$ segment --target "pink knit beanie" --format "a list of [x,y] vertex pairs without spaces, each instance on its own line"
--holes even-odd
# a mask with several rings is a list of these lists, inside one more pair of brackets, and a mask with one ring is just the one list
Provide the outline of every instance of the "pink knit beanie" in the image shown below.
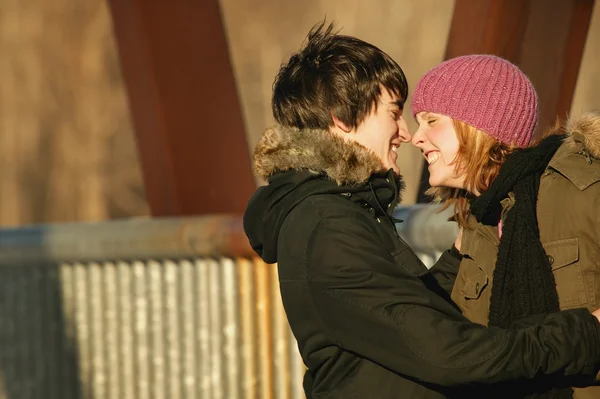
[[467,123],[473,126],[504,143],[526,148],[531,142],[538,119],[538,108],[536,92],[530,81],[518,67],[508,61],[498,57],[489,55],[469,55],[451,59],[440,64],[425,74],[418,83],[412,98],[411,109],[413,116],[423,111],[442,114]]

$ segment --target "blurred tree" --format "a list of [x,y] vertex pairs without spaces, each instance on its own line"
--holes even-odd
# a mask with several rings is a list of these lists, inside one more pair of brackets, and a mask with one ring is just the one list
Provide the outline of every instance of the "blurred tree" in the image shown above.
[[16,225],[32,223],[74,221],[92,221],[125,216],[147,215],[148,210],[142,185],[130,120],[113,38],[110,17],[104,0],[79,0],[4,0],[0,14],[0,136],[0,225]]

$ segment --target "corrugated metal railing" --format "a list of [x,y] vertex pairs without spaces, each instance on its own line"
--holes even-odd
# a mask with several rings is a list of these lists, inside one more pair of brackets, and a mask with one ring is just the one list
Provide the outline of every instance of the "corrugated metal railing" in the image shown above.
[[[304,397],[301,386],[304,369],[281,304],[276,267],[259,262],[249,248],[238,217],[212,216],[202,218],[118,221],[95,224],[60,225],[0,230],[0,398],[14,399],[39,398],[137,398],[191,398],[214,399],[257,398],[292,399]],[[432,207],[398,209],[398,216],[406,220],[398,229],[412,245],[414,230],[428,229],[433,232],[436,223],[444,226],[433,238],[418,234],[417,250],[432,259],[443,246],[427,245],[451,241],[452,226],[441,222],[446,216],[432,213]],[[427,225],[411,224],[430,214]]]

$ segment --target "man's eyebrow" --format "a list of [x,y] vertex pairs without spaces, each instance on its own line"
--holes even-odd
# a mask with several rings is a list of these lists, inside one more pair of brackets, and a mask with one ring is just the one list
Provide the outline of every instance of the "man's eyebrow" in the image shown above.
[[390,102],[390,105],[396,106],[400,109],[403,109],[404,107],[404,101],[400,99]]

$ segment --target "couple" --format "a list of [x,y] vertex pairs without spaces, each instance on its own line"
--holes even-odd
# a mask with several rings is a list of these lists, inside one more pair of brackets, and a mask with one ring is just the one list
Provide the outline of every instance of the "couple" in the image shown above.
[[[600,366],[600,326],[597,309],[600,291],[596,265],[599,260],[600,173],[599,148],[600,119],[589,116],[534,143],[533,136],[538,114],[536,94],[530,82],[517,67],[495,56],[475,55],[451,59],[428,72],[417,84],[410,109],[420,128],[411,136],[403,115],[408,86],[402,70],[386,53],[358,39],[333,33],[332,26],[318,25],[309,33],[306,46],[281,67],[274,84],[272,104],[277,126],[266,131],[254,153],[254,170],[270,183],[255,192],[244,217],[245,230],[255,251],[268,263],[277,262],[284,307],[307,369],[303,383],[308,398],[585,398],[600,397],[598,388],[572,388],[593,385]],[[462,234],[429,271],[397,234],[392,212],[399,202],[403,184],[396,162],[398,146],[410,142],[422,150],[429,163],[431,194],[453,209]]]

